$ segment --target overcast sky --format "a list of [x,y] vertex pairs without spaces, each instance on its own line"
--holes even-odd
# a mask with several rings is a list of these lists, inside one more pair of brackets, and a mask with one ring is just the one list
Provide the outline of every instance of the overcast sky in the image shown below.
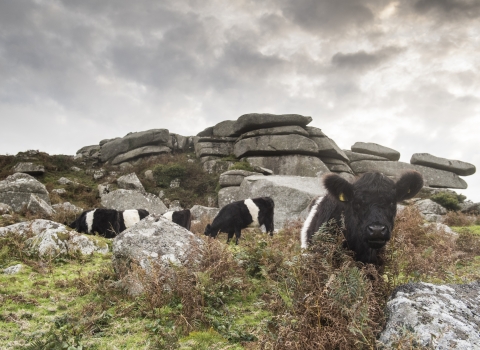
[[[320,128],[343,149],[349,149],[357,141],[377,143],[401,151],[401,161],[409,162],[412,153],[427,153],[480,165],[480,0],[263,0],[177,0],[173,1],[121,0],[0,0],[0,154],[15,154],[32,148],[54,154],[74,154],[83,146],[97,144],[100,140],[154,128],[165,128],[185,136],[194,135],[208,126],[252,112],[281,114],[292,113],[313,116],[312,125]],[[480,201],[480,174],[463,178],[470,184],[466,193],[473,201]]]

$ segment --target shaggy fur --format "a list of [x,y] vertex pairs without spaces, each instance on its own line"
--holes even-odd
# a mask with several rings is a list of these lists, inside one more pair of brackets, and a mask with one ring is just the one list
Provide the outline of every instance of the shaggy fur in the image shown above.
[[322,225],[334,218],[338,224],[344,217],[345,227],[344,234],[348,248],[354,252],[356,260],[361,262],[379,264],[378,252],[389,241],[396,214],[396,203],[416,195],[423,185],[423,178],[418,172],[413,171],[403,174],[396,183],[381,173],[366,173],[352,184],[336,174],[330,174],[324,177],[323,183],[328,193],[317,205],[313,204],[309,216],[302,229],[301,238],[302,248],[306,248],[314,235]]

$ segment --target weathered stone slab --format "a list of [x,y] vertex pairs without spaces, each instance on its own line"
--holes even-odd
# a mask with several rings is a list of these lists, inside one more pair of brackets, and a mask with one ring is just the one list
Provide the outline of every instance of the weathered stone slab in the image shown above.
[[231,168],[234,164],[234,162],[232,161],[224,161],[220,159],[217,159],[213,160],[209,160],[204,162],[202,166],[204,171],[210,174],[220,174],[225,172]]
[[415,170],[421,173],[424,179],[424,185],[431,187],[448,188],[467,189],[467,183],[456,174],[449,172],[418,165],[414,165],[402,162],[386,161],[375,161],[365,160],[351,163],[350,166],[356,174],[362,174],[368,172],[379,172],[385,174],[386,176],[393,177],[398,179],[403,172],[410,170]]
[[110,162],[114,165],[134,160],[138,158],[157,155],[164,154],[173,152],[170,147],[164,146],[143,146],[145,147],[140,147],[125,153],[118,155]]
[[244,139],[257,136],[270,135],[285,135],[296,134],[308,137],[309,135],[305,129],[300,126],[292,125],[288,125],[290,126],[286,126],[267,128],[254,130],[243,134],[238,139]]
[[202,137],[212,137],[213,135],[213,127],[207,127],[207,128],[197,134],[197,136]]
[[213,137],[228,137],[237,136],[239,135],[235,133],[235,125],[236,121],[232,120],[226,120],[216,124],[213,128],[212,133]]
[[117,179],[117,185],[122,189],[132,190],[137,191],[142,193],[146,192],[142,184],[136,174],[137,173],[129,173],[131,174],[124,175]]
[[121,189],[104,194],[101,198],[101,203],[104,207],[118,210],[139,209],[145,209],[151,214],[158,214],[160,215],[164,213],[168,210],[164,203],[155,195],[148,193],[141,193],[137,191]]
[[[275,203],[275,212],[274,217],[275,229],[281,229],[287,220],[293,220],[298,218],[303,219],[306,217],[307,213],[306,209],[312,199],[318,196],[327,194],[319,178],[310,177],[288,176],[274,175],[272,176],[254,176],[246,177],[242,183],[236,200],[267,196],[271,197]],[[219,194],[219,205],[221,208],[220,199]]]
[[225,187],[219,190],[218,195],[218,206],[221,208],[228,204],[229,204],[242,199],[240,195],[240,186],[233,186],[231,187]]
[[233,143],[229,142],[199,142],[195,144],[195,152],[197,158],[208,156],[227,156],[233,154]]
[[49,194],[44,185],[28,174],[21,173],[17,173],[7,177],[6,179],[0,182],[0,203],[4,203],[12,207],[15,212],[20,211],[24,205],[27,205],[30,200],[31,194],[34,194],[50,205],[50,201]]
[[283,156],[248,157],[241,160],[245,160],[254,167],[256,166],[264,168],[271,169],[275,175],[287,175],[298,176],[317,177],[329,172],[328,167],[318,158],[313,156],[299,155],[285,155]]
[[308,132],[309,136],[323,137],[327,137],[327,135],[325,135],[321,129],[315,127],[307,126],[306,125],[305,130]]
[[335,172],[343,172],[353,174],[353,172],[346,162],[342,160],[333,158],[326,157],[322,157],[321,159],[330,171]]
[[296,114],[288,114],[280,115],[261,113],[253,113],[240,116],[236,121],[234,129],[236,134],[242,134],[249,131],[258,129],[282,126],[296,125],[304,127],[312,121],[312,118]]
[[30,199],[27,205],[27,210],[34,214],[42,215],[44,217],[51,217],[55,212],[55,210],[51,207],[49,203],[47,203],[36,195],[34,194],[30,194]]
[[349,150],[343,150],[345,154],[348,158],[351,162],[349,163],[364,160],[365,160],[386,161],[390,159],[373,155],[372,155],[354,152],[353,152]]
[[230,170],[221,174],[219,180],[219,184],[221,187],[240,186],[241,183],[245,177],[253,175],[262,175],[258,173],[242,170]]
[[76,154],[77,156],[90,157],[94,155],[96,153],[100,151],[100,145],[90,145],[92,146],[87,146],[83,147],[76,152]]
[[311,155],[315,156],[318,155],[318,147],[316,143],[307,137],[299,135],[266,135],[262,136],[254,137],[237,141],[234,146],[234,153],[237,158],[240,158],[250,156],[274,156],[294,154]]
[[100,161],[105,162],[114,158],[119,155],[144,146],[151,145],[156,146],[167,145],[170,141],[169,131],[166,129],[154,129],[146,131],[131,133],[122,138],[115,139],[104,144],[101,148],[100,153]]
[[465,176],[473,175],[476,171],[476,167],[472,164],[457,160],[451,160],[434,156],[427,153],[417,153],[412,155],[410,162],[411,164],[427,166],[433,168],[452,172],[458,175]]
[[386,158],[392,161],[398,161],[400,158],[400,153],[393,149],[373,143],[356,142],[350,149],[354,152],[368,154]]
[[321,157],[328,157],[340,159],[348,162],[349,160],[345,154],[331,138],[325,137],[310,136],[310,139],[316,143],[318,147],[318,155]]
[[199,205],[194,205],[190,210],[192,218],[192,220],[196,220],[200,221],[204,219],[210,222],[213,221],[213,220],[220,210],[219,208],[201,206]]
[[405,336],[412,339],[420,348],[437,349],[456,349],[469,350],[480,349],[480,281],[468,284],[456,285],[435,285],[427,283],[407,284],[396,288],[387,304],[386,314],[388,317],[385,329],[380,335],[379,340],[383,345],[378,349],[393,349],[396,341]]
[[34,164],[30,162],[19,162],[21,163],[17,163],[13,169],[14,173],[23,173],[31,175],[41,175],[45,173],[45,169],[43,165],[35,164]]

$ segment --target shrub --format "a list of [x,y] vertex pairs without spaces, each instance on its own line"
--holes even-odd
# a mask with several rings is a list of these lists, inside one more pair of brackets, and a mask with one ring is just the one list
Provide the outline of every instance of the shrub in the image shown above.
[[158,186],[165,187],[169,187],[171,181],[177,178],[181,179],[185,177],[186,173],[186,170],[184,166],[177,164],[171,164],[167,165],[163,164],[159,164],[154,167],[153,172],[154,177]]
[[444,219],[443,223],[449,226],[467,226],[474,225],[478,218],[477,216],[466,215],[466,214],[459,212],[449,211],[444,217]]
[[439,192],[431,197],[431,200],[439,204],[445,208],[449,210],[451,210],[456,211],[460,209],[459,203],[460,203],[459,199],[459,195],[453,193],[447,192]]

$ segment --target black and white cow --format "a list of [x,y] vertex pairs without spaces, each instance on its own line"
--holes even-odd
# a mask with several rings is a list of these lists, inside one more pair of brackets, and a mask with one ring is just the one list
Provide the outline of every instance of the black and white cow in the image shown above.
[[269,197],[262,197],[258,198],[248,199],[231,203],[223,207],[214,219],[211,225],[209,224],[206,226],[204,234],[215,238],[219,232],[224,232],[228,234],[227,244],[235,233],[237,245],[241,234],[241,230],[247,227],[258,227],[265,225],[266,231],[273,235],[274,227],[274,201]]
[[137,223],[144,218],[149,215],[149,212],[143,209],[137,209],[121,211],[118,211],[114,209],[106,209],[100,208],[85,211],[73,222],[68,226],[79,232],[89,234],[97,232],[96,233],[107,238],[113,238],[121,232]]
[[343,215],[345,222],[344,234],[348,248],[354,252],[356,260],[361,262],[379,264],[377,253],[389,241],[394,223],[397,202],[411,198],[416,195],[423,185],[423,178],[418,172],[410,171],[403,174],[396,183],[381,173],[365,173],[352,184],[336,174],[329,174],[322,179],[327,192],[327,196],[315,198],[310,205],[310,211],[301,231],[301,248],[307,248],[313,236],[323,224],[334,218],[339,224]]
[[190,210],[186,209],[187,210],[175,211],[169,211],[163,214],[162,216],[175,223],[185,228],[190,231],[191,225],[191,214]]

